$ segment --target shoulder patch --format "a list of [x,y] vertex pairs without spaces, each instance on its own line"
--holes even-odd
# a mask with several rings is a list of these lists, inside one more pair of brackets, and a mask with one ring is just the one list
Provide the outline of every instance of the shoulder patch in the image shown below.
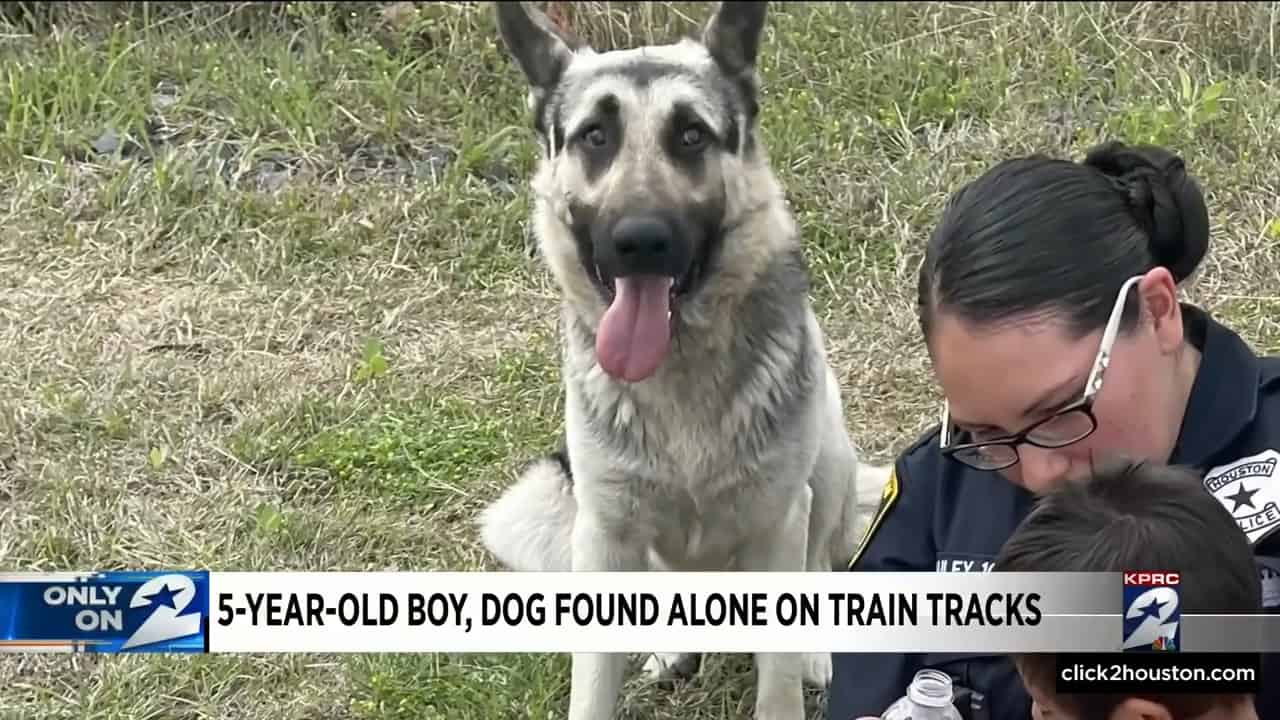
[[865,532],[863,537],[848,564],[848,569],[852,569],[864,552],[871,539],[896,501],[899,493],[896,462],[892,467],[888,478],[883,488],[879,504]]
[[1280,451],[1270,449],[1211,469],[1206,474],[1203,481],[1204,486],[1231,514],[1251,544],[1255,545],[1263,539],[1280,530]]

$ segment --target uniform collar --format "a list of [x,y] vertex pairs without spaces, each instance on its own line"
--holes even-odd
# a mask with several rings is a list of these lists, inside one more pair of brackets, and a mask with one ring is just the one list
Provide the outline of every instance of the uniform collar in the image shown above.
[[1259,358],[1238,335],[1215,320],[1205,311],[1187,304],[1182,304],[1183,322],[1190,341],[1201,351],[1202,357],[1191,392],[1177,443],[1170,458],[1170,463],[1202,467],[1207,467],[1217,453],[1229,446],[1241,431],[1253,421],[1257,409],[1260,368]]

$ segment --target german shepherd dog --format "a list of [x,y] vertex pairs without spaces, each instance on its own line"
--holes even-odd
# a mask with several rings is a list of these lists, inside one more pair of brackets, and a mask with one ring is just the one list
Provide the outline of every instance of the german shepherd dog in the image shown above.
[[[833,571],[849,562],[878,498],[888,469],[861,465],[845,426],[837,378],[827,363],[824,337],[810,303],[808,273],[796,227],[759,135],[757,57],[767,9],[764,2],[724,3],[705,26],[699,40],[598,53],[521,2],[496,3],[499,33],[529,84],[529,104],[543,155],[532,181],[537,246],[561,291],[562,373],[566,395],[566,438],[563,448],[528,466],[516,483],[480,515],[482,541],[499,561],[517,571]],[[802,680],[824,688],[831,678],[830,654],[757,654],[756,719],[799,720],[804,717]],[[569,719],[599,720],[613,716],[627,665],[624,654],[580,654],[573,657]],[[695,654],[656,654],[645,664],[646,673],[666,679],[698,670]]]

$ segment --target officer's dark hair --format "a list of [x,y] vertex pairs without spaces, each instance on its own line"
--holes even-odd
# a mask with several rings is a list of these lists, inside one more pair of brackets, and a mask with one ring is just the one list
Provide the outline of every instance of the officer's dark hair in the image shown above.
[[[1135,570],[1167,570],[1183,573],[1179,583],[1180,609],[1185,613],[1249,614],[1261,611],[1261,584],[1250,544],[1230,514],[1203,486],[1199,475],[1189,468],[1143,462],[1123,462],[1099,468],[1085,480],[1070,482],[1042,497],[1001,549],[992,569],[997,572],[1121,572]],[[1216,706],[1228,706],[1246,700],[1239,695],[1188,694],[1140,695],[1165,706],[1177,718],[1195,717]],[[1057,657],[1053,654],[1013,655],[1013,659],[1026,685],[1051,691],[1056,687]],[[1129,695],[1083,694],[1055,697],[1071,712],[1085,718],[1104,718]]]
[[[938,311],[951,314],[972,325],[989,327],[1020,319],[1049,316],[1062,321],[1076,339],[1104,327],[1121,286],[1129,277],[1165,266],[1178,284],[1192,274],[1208,251],[1209,223],[1204,197],[1196,181],[1187,172],[1181,158],[1162,148],[1110,142],[1091,149],[1082,163],[1035,155],[1003,161],[953,194],[929,240],[918,277],[918,317],[925,340],[929,342]],[[1131,330],[1137,311],[1131,297],[1125,308],[1121,330]]]

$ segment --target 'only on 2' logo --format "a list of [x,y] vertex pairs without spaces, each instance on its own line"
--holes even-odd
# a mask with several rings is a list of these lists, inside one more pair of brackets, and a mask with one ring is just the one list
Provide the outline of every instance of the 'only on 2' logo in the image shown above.
[[1163,571],[1125,571],[1123,575],[1123,637],[1122,652],[1177,652],[1180,647],[1180,597],[1179,593],[1180,573]]

